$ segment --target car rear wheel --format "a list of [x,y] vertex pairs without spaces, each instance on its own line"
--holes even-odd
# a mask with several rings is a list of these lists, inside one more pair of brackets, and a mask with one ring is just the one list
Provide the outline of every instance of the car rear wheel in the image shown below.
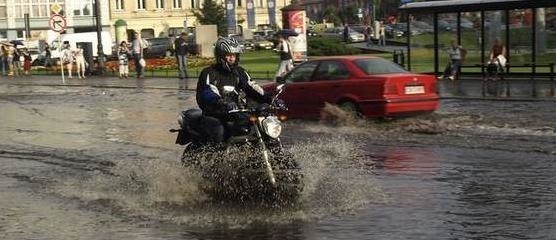
[[362,115],[357,104],[353,102],[349,101],[344,101],[339,104],[339,107],[343,110],[347,112],[352,114],[357,117],[362,117]]

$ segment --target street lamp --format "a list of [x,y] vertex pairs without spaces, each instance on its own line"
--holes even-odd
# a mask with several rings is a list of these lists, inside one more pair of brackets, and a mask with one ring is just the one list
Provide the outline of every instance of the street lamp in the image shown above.
[[98,61],[97,70],[97,74],[99,75],[103,75],[105,70],[105,62],[101,35],[102,29],[101,14],[99,0],[95,0],[94,2],[95,6],[95,18],[96,22],[97,42],[97,63]]

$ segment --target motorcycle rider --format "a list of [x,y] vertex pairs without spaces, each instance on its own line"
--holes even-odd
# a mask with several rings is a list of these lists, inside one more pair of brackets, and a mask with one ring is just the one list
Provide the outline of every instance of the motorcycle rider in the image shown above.
[[270,103],[272,98],[271,94],[266,94],[260,86],[252,79],[245,69],[239,66],[240,56],[242,52],[240,45],[236,39],[229,37],[219,37],[215,44],[214,55],[216,59],[216,63],[202,70],[197,83],[196,97],[197,103],[203,112],[202,126],[205,131],[210,142],[221,143],[226,139],[226,130],[224,123],[231,120],[228,115],[229,110],[237,109],[240,96],[238,93],[243,92],[248,97],[260,103]]

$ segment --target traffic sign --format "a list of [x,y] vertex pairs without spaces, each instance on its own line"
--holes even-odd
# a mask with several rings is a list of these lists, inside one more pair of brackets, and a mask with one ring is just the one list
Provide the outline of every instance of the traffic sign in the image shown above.
[[52,15],[49,20],[49,25],[50,29],[56,32],[63,32],[66,28],[66,21],[65,17],[61,15],[55,14],[56,15]]
[[59,14],[62,9],[62,7],[57,3],[53,3],[51,6],[51,11],[55,14]]

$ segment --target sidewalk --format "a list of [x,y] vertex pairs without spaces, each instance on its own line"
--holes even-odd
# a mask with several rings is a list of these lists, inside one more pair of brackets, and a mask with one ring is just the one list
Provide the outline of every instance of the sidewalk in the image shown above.
[[79,79],[75,77],[68,79],[66,76],[63,82],[62,77],[58,75],[35,75],[28,77],[10,77],[0,76],[0,85],[4,84],[19,85],[48,86],[89,87],[120,88],[137,88],[160,89],[189,89],[194,90],[196,86],[197,80],[196,78],[190,78],[183,80],[177,78],[149,77],[138,79],[132,77],[125,79],[119,79],[118,77],[106,76],[90,76],[84,79]]

